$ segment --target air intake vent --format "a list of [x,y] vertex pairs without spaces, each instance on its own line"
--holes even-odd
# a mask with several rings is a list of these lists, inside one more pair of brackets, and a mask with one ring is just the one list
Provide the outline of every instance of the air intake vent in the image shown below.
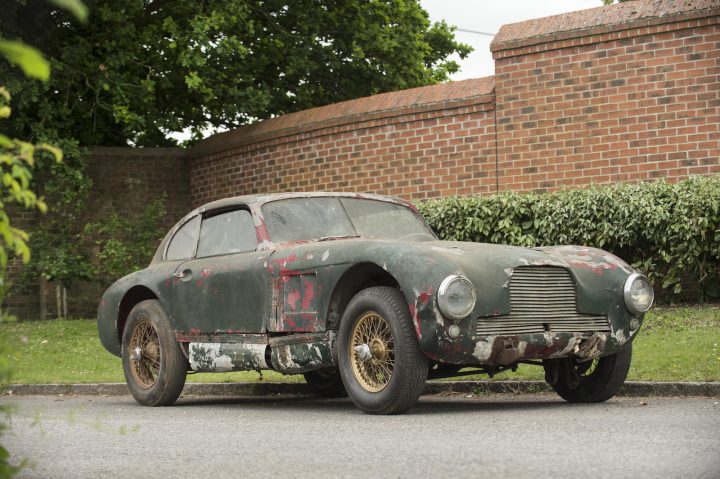
[[581,314],[577,312],[575,284],[569,272],[561,267],[542,266],[538,267],[521,267],[515,268],[509,284],[511,303],[511,314],[489,318],[481,318],[477,321],[476,332],[479,335],[522,334],[552,332],[610,332],[610,327],[606,316]]

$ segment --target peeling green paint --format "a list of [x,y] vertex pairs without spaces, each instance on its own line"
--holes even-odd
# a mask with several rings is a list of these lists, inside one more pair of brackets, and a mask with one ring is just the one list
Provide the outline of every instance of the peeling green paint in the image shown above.
[[320,335],[300,334],[270,340],[273,368],[286,374],[296,374],[335,366],[333,359],[332,351],[335,335],[332,331]]
[[269,369],[265,359],[267,344],[237,343],[193,343],[189,343],[188,352],[190,365],[193,370],[199,372],[221,372],[255,370]]

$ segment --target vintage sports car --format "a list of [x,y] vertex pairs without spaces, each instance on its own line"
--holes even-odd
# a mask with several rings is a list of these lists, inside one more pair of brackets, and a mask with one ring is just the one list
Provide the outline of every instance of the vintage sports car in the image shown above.
[[118,280],[103,295],[98,312],[99,336],[106,349],[121,358],[130,393],[144,406],[170,405],[181,395],[187,373],[272,369],[285,374],[304,374],[309,385],[322,395],[348,395],[361,410],[375,414],[400,413],[415,404],[428,378],[483,372],[491,375],[527,363],[544,367],[546,380],[562,398],[572,402],[602,402],[614,396],[623,384],[630,366],[632,341],[653,301],[653,290],[647,279],[615,256],[601,250],[576,246],[522,248],[503,245],[440,241],[412,205],[396,198],[354,194],[311,193],[237,197],[212,202],[189,213],[166,235],[149,267]]

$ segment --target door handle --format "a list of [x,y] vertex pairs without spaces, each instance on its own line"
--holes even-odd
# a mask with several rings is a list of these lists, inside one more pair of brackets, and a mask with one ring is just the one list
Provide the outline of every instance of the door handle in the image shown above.
[[184,281],[187,281],[191,279],[192,275],[192,270],[188,269],[185,269],[184,271],[178,272],[173,273],[173,276]]

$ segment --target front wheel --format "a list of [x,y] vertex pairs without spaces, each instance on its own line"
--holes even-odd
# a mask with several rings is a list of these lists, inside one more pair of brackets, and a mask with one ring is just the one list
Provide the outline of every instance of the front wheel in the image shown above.
[[338,355],[339,369],[348,394],[357,407],[367,413],[376,414],[394,414],[403,412],[414,405],[423,391],[428,373],[428,360],[421,353],[405,299],[397,289],[386,287],[372,287],[359,292],[350,302],[343,314],[338,336]]
[[566,358],[543,360],[546,380],[561,397],[569,402],[584,403],[593,403],[605,401],[615,396],[620,390],[628,374],[632,356],[632,342],[616,354],[605,356],[591,360],[580,362],[575,358]]
[[148,406],[165,406],[173,404],[180,395],[184,386],[188,364],[174,336],[172,326],[161,304],[156,300],[146,300],[135,305],[128,317],[122,337],[122,360],[124,373],[129,390],[138,403]]

